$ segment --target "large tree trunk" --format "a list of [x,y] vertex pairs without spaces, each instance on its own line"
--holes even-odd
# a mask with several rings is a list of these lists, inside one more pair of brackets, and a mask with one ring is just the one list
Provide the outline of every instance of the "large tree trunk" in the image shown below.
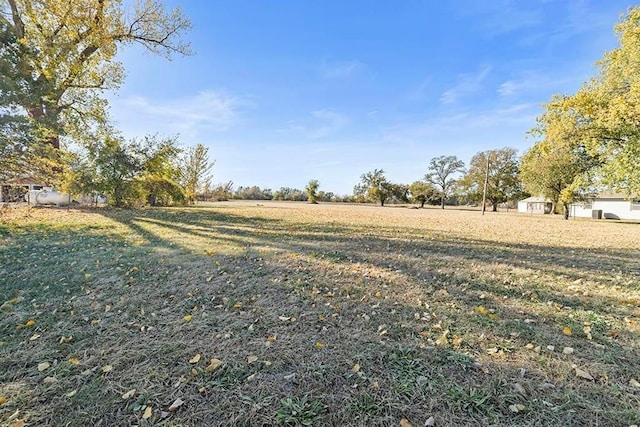
[[421,204],[420,208],[424,208],[424,206],[426,202],[426,201],[424,198],[421,202]]
[[443,195],[441,198],[441,208],[444,209],[445,209],[445,198]]
[[497,202],[492,202],[492,212],[497,212],[498,204]]

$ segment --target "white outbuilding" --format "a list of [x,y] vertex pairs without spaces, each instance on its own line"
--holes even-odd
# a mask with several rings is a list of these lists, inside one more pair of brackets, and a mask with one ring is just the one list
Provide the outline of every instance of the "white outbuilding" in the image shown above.
[[[572,204],[569,212],[571,217],[603,219],[640,220],[640,199],[636,197],[629,198],[622,194],[616,193],[608,193],[604,192],[597,195],[595,198],[588,201]],[[553,203],[548,199],[541,197],[530,197],[518,202],[518,212],[522,213],[537,214],[549,214],[553,212]]]

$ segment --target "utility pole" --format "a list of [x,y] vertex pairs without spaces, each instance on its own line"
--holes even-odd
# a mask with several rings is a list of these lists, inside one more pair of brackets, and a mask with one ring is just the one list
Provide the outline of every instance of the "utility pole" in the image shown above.
[[490,154],[491,153],[487,152],[487,160],[485,174],[485,179],[483,192],[482,209],[482,215],[486,214],[485,213],[486,207],[486,201],[487,189],[488,185],[489,171]]

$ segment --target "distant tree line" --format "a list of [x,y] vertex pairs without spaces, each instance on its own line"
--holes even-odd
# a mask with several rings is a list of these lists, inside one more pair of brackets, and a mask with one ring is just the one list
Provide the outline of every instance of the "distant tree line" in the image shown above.
[[465,169],[464,163],[455,156],[441,156],[432,158],[429,162],[424,178],[409,185],[392,183],[385,177],[383,169],[376,169],[361,175],[361,180],[354,188],[354,195],[357,202],[369,202],[378,203],[383,206],[387,203],[416,203],[423,207],[427,204],[440,205],[443,210],[446,204],[480,204],[484,197],[487,202],[495,212],[500,204],[514,202],[526,196],[519,175],[520,170],[516,149],[508,148],[478,152],[472,159],[469,169]]

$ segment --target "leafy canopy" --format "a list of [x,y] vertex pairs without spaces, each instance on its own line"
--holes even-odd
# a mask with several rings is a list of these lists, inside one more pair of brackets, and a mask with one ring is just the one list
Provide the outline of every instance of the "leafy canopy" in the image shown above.
[[449,195],[456,182],[454,178],[455,175],[464,171],[464,163],[455,156],[440,156],[431,159],[428,168],[428,172],[425,176],[425,181],[431,184],[440,192],[441,206],[444,209],[446,199]]

